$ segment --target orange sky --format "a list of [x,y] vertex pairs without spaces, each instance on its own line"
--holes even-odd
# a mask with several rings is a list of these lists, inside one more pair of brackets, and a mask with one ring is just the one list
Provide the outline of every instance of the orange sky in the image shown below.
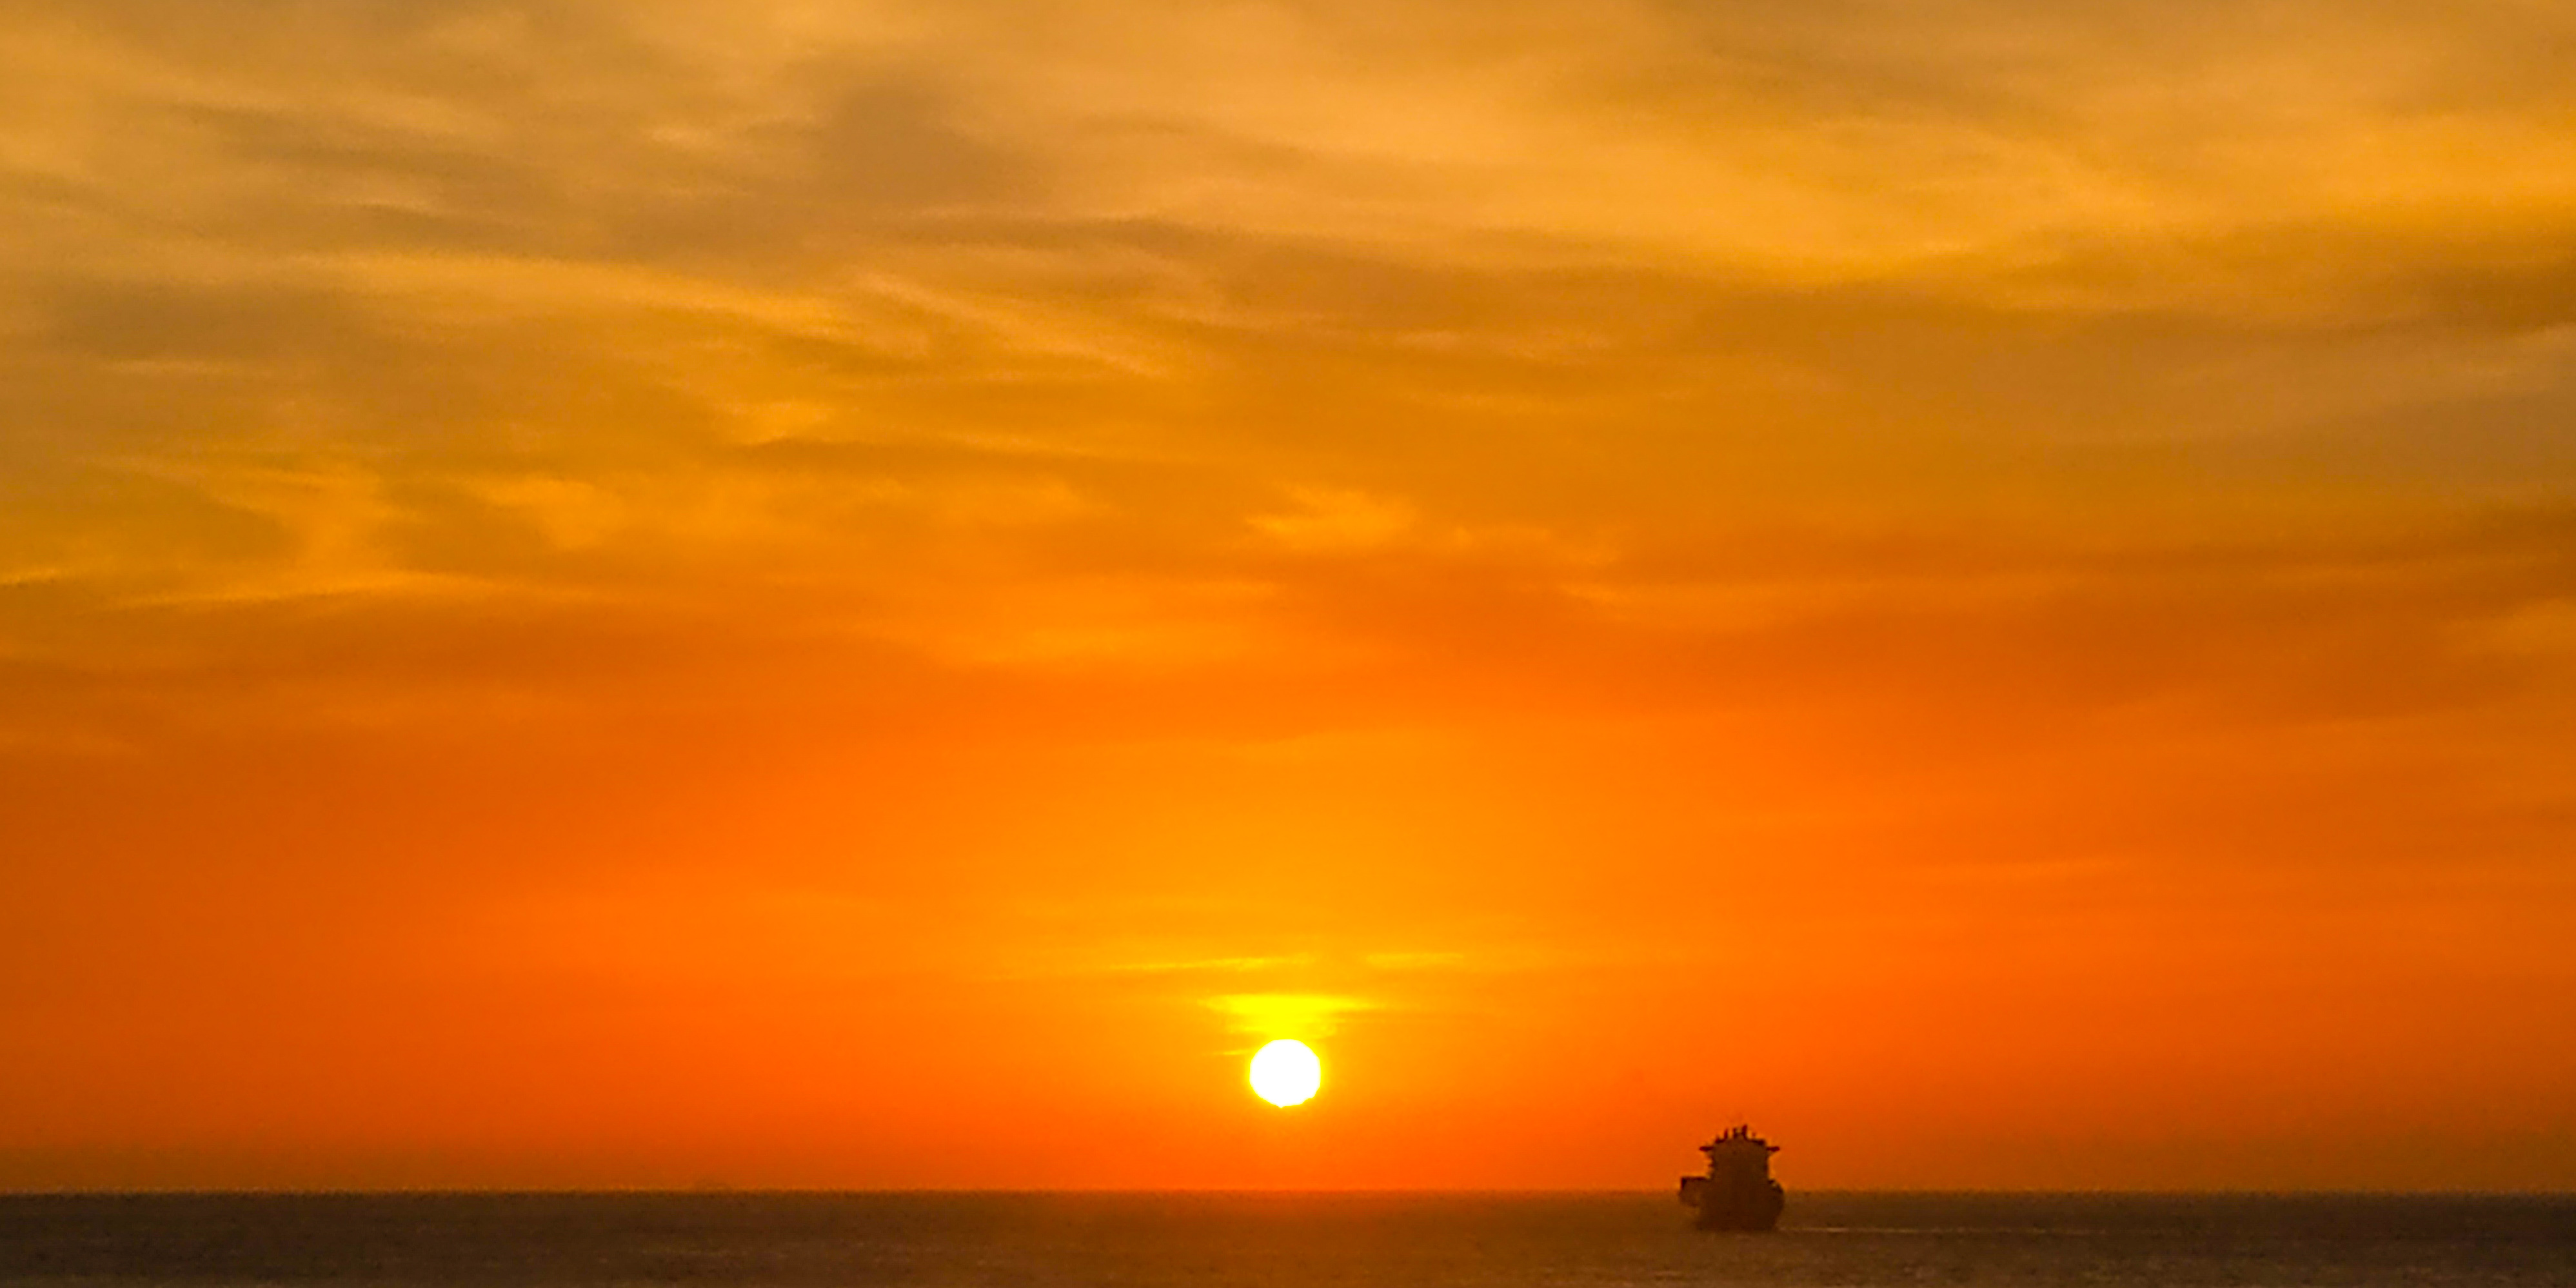
[[[2576,1187],[2576,10],[2554,3],[1246,0],[1227,4],[24,0],[0,14],[0,1186],[1664,1186],[1739,1117],[1786,1144],[1778,1173],[1796,1187]],[[1324,1095],[1288,1113],[1251,1098],[1242,1062],[1277,1035],[1324,1053]]]

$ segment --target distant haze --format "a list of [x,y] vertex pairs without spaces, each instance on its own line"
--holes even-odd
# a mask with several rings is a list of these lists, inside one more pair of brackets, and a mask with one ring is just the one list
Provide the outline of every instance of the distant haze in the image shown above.
[[[2576,1188],[2576,76],[2576,8],[2544,3],[1243,0],[1225,4],[17,0],[0,28],[0,1186],[1670,1187],[1716,1130],[1750,1121],[1788,1187]],[[1315,1046],[1324,1092],[1291,1112],[1252,1097],[1244,1062],[1275,1036]]]

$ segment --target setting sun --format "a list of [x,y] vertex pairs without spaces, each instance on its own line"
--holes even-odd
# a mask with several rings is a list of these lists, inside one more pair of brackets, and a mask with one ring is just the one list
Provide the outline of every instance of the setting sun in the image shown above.
[[1273,1105],[1285,1108],[1303,1103],[1317,1093],[1321,1078],[1320,1062],[1314,1051],[1302,1042],[1292,1039],[1280,1039],[1268,1043],[1257,1052],[1250,1063],[1249,1080],[1256,1094]]

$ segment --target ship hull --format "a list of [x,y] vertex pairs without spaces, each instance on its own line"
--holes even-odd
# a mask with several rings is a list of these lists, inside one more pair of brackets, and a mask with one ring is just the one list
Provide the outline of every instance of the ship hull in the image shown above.
[[1702,1185],[1686,1187],[1682,1201],[1695,1208],[1694,1227],[1702,1230],[1748,1232],[1773,1232],[1785,1207],[1785,1192],[1776,1182],[1768,1182],[1758,1191],[1719,1191],[1705,1185],[1704,1178],[1689,1178]]

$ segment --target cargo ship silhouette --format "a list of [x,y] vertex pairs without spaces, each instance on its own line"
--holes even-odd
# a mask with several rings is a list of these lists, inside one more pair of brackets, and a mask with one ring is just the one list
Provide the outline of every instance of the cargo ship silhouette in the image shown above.
[[1696,1210],[1695,1226],[1705,1230],[1772,1231],[1785,1205],[1785,1192],[1769,1173],[1769,1156],[1779,1149],[1751,1133],[1748,1125],[1737,1125],[1700,1149],[1708,1158],[1707,1175],[1681,1177],[1679,1202]]

